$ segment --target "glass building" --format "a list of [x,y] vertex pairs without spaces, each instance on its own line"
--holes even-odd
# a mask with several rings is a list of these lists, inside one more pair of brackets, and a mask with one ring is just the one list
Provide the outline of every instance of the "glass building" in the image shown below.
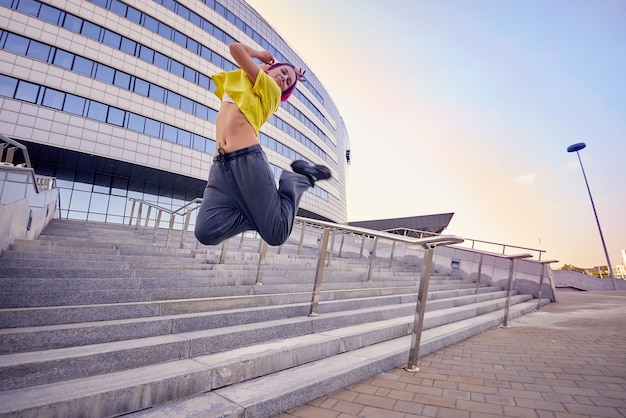
[[333,180],[321,182],[303,196],[299,215],[342,223],[347,222],[345,176],[350,157],[348,136],[340,114],[326,91],[306,64],[259,14],[243,0],[203,0],[179,2],[175,0],[34,0],[0,0],[0,133],[26,145],[36,174],[55,177],[60,190],[60,214],[63,218],[127,223],[131,208],[130,198],[144,199],[171,210],[202,196],[215,148],[215,122],[219,101],[213,93],[215,87],[210,77],[213,73],[237,68],[228,51],[229,43],[237,42],[268,50],[280,61],[288,61],[306,70],[307,82],[298,83],[296,92],[261,129],[260,139],[277,178],[296,158],[331,167]]

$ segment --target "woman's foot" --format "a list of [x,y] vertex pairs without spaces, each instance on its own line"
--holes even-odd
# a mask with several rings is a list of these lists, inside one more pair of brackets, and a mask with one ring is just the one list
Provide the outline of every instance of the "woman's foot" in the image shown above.
[[310,183],[311,187],[313,187],[316,181],[322,180],[326,180],[331,178],[331,173],[329,168],[325,166],[321,165],[314,165],[304,160],[295,160],[291,165],[294,172],[303,175],[307,177]]

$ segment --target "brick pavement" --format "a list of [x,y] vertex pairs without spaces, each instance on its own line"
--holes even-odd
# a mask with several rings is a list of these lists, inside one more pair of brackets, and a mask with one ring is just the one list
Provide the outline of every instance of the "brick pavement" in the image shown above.
[[626,291],[606,292],[558,292],[558,302],[509,322],[510,328],[494,328],[464,341],[422,357],[419,362],[420,372],[412,373],[400,368],[386,372],[282,414],[277,418],[340,418],[363,417],[389,418],[428,417],[479,418],[502,417],[540,418],[626,417]]

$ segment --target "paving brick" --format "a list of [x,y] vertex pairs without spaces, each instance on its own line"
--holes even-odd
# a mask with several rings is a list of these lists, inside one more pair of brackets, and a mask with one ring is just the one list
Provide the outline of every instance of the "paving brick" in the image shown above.
[[391,409],[397,400],[387,398],[385,397],[369,395],[370,394],[361,394],[355,398],[354,402],[358,403],[363,405],[376,407],[386,409]]
[[[563,296],[563,303],[548,304],[542,311],[513,320],[509,329],[493,329],[423,357],[420,363],[420,373],[411,373],[398,369],[380,375],[366,382],[377,388],[378,392],[356,384],[350,393],[358,393],[356,398],[341,392],[331,395],[334,399],[345,398],[347,403],[369,398],[369,404],[363,403],[361,412],[345,411],[364,418],[362,411],[377,417],[396,417],[398,412],[404,412],[405,416],[436,417],[500,418],[504,416],[518,418],[555,418],[626,417],[626,371],[623,360],[626,356],[626,292],[588,292]],[[374,393],[382,394],[385,387],[390,389],[386,396],[394,402],[391,410],[384,410],[380,399],[370,396]],[[393,386],[390,382],[403,384],[404,388]],[[608,306],[606,299],[618,300]]]
[[363,409],[363,405],[352,402],[344,401],[339,401],[332,407],[333,411],[358,416],[359,412]]

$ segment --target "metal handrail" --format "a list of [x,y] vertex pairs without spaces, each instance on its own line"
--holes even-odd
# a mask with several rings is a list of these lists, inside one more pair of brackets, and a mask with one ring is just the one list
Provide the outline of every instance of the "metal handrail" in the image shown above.
[[192,212],[196,210],[199,206],[188,209],[191,205],[200,203],[203,199],[197,198],[174,210],[162,207],[152,202],[140,199],[129,198],[132,203],[129,221],[129,226],[132,226],[135,209],[137,203],[139,204],[135,226],[135,229],[138,229],[142,215],[142,211],[144,204],[148,208],[145,220],[143,233],[146,232],[150,218],[151,211],[153,208],[157,210],[157,215],[155,222],[152,243],[156,242],[158,232],[162,215],[164,212],[170,215],[170,219],[165,246],[168,247],[170,242],[176,215],[184,216],[185,219],[179,247],[182,249],[184,248],[184,243]]
[[[395,242],[401,242],[409,245],[422,247],[425,251],[420,282],[410,349],[408,370],[414,371],[419,370],[416,365],[418,357],[427,299],[428,287],[431,273],[434,250],[439,246],[458,244],[464,241],[462,237],[440,235],[423,238],[414,238],[386,232],[317,220],[296,216],[295,221],[302,224],[302,230],[298,253],[300,256],[304,237],[304,231],[308,225],[322,230],[322,235],[319,248],[317,265],[310,306],[309,316],[317,316],[324,270],[328,248],[329,232],[333,230],[333,239],[338,231],[374,238],[374,246],[370,258],[367,280],[371,282],[371,273],[376,253],[376,244],[380,238]],[[174,215],[183,210],[186,219],[183,229],[180,247],[184,248],[184,236],[189,224],[188,222],[190,215],[198,206],[188,209],[191,204],[203,201],[198,198],[176,210],[168,210],[153,203],[131,198],[133,203],[129,225],[132,225],[135,205],[139,201],[139,208],[135,227],[138,228],[140,222],[142,207],[145,203],[148,207],[144,229],[147,228],[151,208],[156,208],[159,212],[155,226],[153,242],[156,238],[156,234],[162,211],[171,214],[166,247],[169,243],[169,239],[173,226]],[[256,285],[262,285],[262,268],[265,263],[267,251],[267,243],[262,242],[259,249],[260,255],[256,281]],[[222,243],[222,255],[220,259],[220,264],[224,262],[228,239]]]
[[[488,241],[465,237],[464,236],[465,243],[471,242],[471,249],[473,250],[482,251],[475,248],[475,244],[478,243],[490,245],[498,246],[502,247],[502,253],[500,254],[505,254],[507,248],[511,249],[536,252],[538,253],[538,260],[541,260],[542,253],[546,252],[546,250],[539,249],[520,246],[507,244]],[[408,231],[422,236],[427,235],[432,236],[436,235],[440,235],[439,233],[421,230],[417,229],[405,228],[393,228],[384,231],[390,232],[395,231]]]

